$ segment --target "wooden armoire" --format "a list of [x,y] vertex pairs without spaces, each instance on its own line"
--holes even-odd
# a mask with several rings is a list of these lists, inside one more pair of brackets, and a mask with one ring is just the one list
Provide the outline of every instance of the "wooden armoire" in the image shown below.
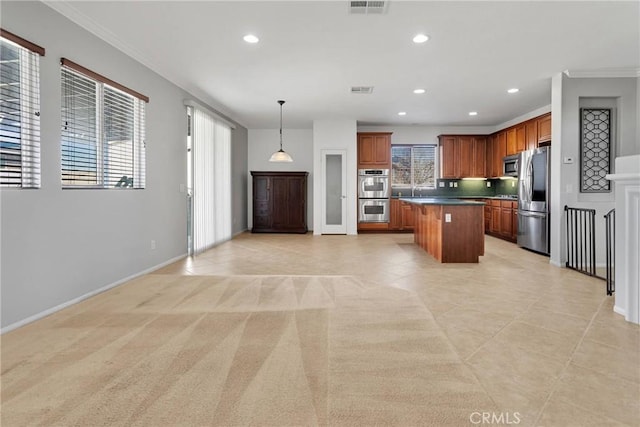
[[307,233],[307,182],[308,172],[287,172],[251,171],[253,183],[253,223],[252,232]]

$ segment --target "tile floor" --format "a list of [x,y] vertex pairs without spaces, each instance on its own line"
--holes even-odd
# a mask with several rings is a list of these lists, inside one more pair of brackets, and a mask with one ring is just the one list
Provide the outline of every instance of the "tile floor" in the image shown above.
[[519,248],[513,244],[486,236],[486,255],[476,264],[440,264],[414,244],[412,234],[367,234],[355,236],[267,235],[245,233],[200,255],[170,265],[154,273],[197,275],[263,274],[294,275],[302,274],[353,275],[367,282],[405,289],[416,293],[431,312],[462,360],[470,367],[496,404],[506,413],[518,412],[521,425],[640,425],[640,329],[613,312],[613,297],[606,297],[604,281],[550,265],[549,258]]

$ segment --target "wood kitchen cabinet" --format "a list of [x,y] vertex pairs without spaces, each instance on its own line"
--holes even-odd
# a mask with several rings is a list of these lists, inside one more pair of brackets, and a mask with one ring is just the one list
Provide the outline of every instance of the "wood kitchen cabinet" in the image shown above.
[[491,178],[499,177],[503,175],[503,158],[508,155],[512,155],[523,151],[537,148],[540,144],[549,145],[551,138],[551,113],[546,114],[526,121],[488,136],[486,147],[486,177]]
[[547,142],[551,141],[551,114],[549,113],[544,115],[537,118],[537,136],[538,144]]
[[483,178],[487,176],[486,161],[487,138],[483,136],[474,137],[473,144],[473,149],[472,170],[471,177],[476,177]]
[[500,132],[498,132],[494,141],[493,154],[494,154],[493,161],[493,170],[492,177],[499,177],[503,175],[503,160],[507,153],[507,134],[504,130]]
[[516,153],[522,152],[522,151],[526,150],[526,127],[524,123],[517,125],[515,129],[516,139]]
[[369,133],[357,133],[358,161],[358,169],[377,168],[391,169],[391,133],[379,132],[373,132]]
[[500,200],[490,200],[491,212],[491,217],[490,234],[496,236],[501,236],[501,211]]
[[516,130],[515,128],[511,128],[506,131],[506,154],[504,155],[511,155],[516,154]]
[[456,166],[457,162],[456,137],[452,136],[440,136],[439,138],[440,152],[441,178],[456,178],[457,173]]
[[390,212],[389,231],[402,231],[409,232],[414,230],[414,214],[410,204],[403,202],[398,199],[392,198],[390,202]]
[[307,210],[306,206],[307,196],[307,182],[308,172],[266,172],[252,171],[253,187],[253,223],[252,232],[306,233],[308,231],[307,224]]
[[485,233],[506,240],[513,242],[517,242],[517,201],[510,200],[490,199],[486,201],[485,210]]
[[471,177],[486,177],[486,137],[473,135],[439,135],[440,152],[441,178],[446,178],[453,179]]
[[507,240],[512,240],[512,214],[511,201],[500,201],[500,228],[499,232],[500,236]]
[[538,147],[537,120],[530,120],[525,123],[525,150],[529,150],[534,149]]

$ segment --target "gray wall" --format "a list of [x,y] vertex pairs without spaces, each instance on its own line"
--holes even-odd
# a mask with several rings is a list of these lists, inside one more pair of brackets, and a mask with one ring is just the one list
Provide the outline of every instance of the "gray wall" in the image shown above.
[[[42,188],[34,190],[3,189],[1,193],[1,325],[4,330],[127,278],[186,254],[186,200],[180,186],[186,183],[186,116],[183,100],[192,96],[39,2],[2,2],[1,27],[46,48],[46,56],[41,58],[41,138]],[[60,175],[60,57],[65,57],[150,97],[146,115],[147,167],[147,189],[141,190],[62,190]],[[246,229],[246,175],[247,131],[239,126],[233,133],[233,231]],[[151,239],[157,242],[156,250],[150,250]]]
[[[612,165],[615,157],[637,154],[640,152],[637,139],[638,97],[637,90],[638,78],[569,78],[563,75],[556,77],[557,85],[552,89],[559,94],[560,103],[553,106],[553,121],[561,120],[558,127],[553,123],[552,162],[551,179],[553,204],[551,217],[561,221],[552,224],[552,240],[560,243],[552,246],[551,261],[557,265],[564,265],[565,251],[564,235],[565,229],[562,210],[565,204],[572,207],[596,209],[596,263],[603,266],[605,262],[604,243],[605,239],[604,214],[614,207],[614,191],[607,193],[580,193],[580,107],[610,107],[614,109],[614,140]],[[564,157],[573,157],[575,163],[569,164],[563,163]]]
[[249,212],[247,199],[248,173],[248,130],[238,125],[232,132],[232,229],[232,233],[235,235],[248,229],[248,212]]

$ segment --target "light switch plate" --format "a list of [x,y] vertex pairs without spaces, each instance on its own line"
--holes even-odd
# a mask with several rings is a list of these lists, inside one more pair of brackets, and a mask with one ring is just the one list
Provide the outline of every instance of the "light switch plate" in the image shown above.
[[574,162],[574,161],[573,157],[569,156],[565,156],[564,158],[563,156],[563,163],[566,164],[573,164]]
[[439,187],[445,187],[445,183],[441,181],[440,183],[439,181]]
[[451,221],[451,214],[449,213],[445,213],[445,221],[446,223],[450,223]]
[[449,182],[449,186],[451,189],[454,185],[454,183],[453,182]]
[[491,187],[491,182],[490,181],[486,181],[488,182],[486,183],[488,188]]
[[456,182],[452,183],[455,185],[453,186],[457,188],[458,187],[458,183]]

